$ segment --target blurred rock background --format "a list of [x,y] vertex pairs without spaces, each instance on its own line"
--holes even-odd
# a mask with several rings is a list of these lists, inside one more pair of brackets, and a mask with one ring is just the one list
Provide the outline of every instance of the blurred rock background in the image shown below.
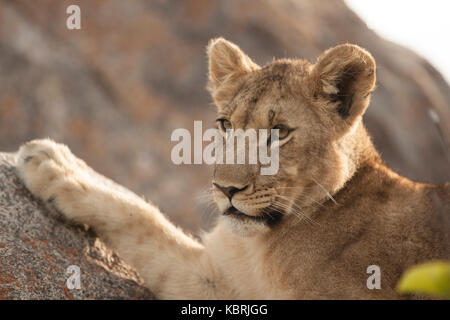
[[[445,152],[450,135],[450,89],[437,70],[413,52],[379,37],[339,0],[285,0],[222,1],[204,0],[165,1],[81,0],[0,0],[0,151],[15,151],[21,143],[34,138],[49,137],[69,145],[75,154],[82,158],[96,170],[151,200],[180,225],[191,231],[209,227],[213,217],[214,207],[205,202],[212,168],[201,165],[174,166],[170,159],[172,131],[177,128],[193,129],[193,120],[203,120],[204,128],[214,126],[215,109],[205,89],[206,67],[205,46],[211,37],[222,36],[236,43],[260,64],[282,57],[301,57],[313,61],[325,48],[346,42],[355,43],[369,50],[378,63],[378,86],[365,119],[366,123],[383,158],[393,169],[414,180],[437,183],[450,180],[449,160]],[[67,30],[66,25],[66,7],[75,3],[81,7],[81,30]],[[441,136],[428,114],[429,109],[434,110],[441,120]]]

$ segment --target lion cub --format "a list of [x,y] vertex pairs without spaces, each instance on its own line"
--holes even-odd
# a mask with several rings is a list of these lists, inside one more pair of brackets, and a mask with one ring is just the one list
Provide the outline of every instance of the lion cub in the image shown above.
[[[198,241],[173,225],[152,205],[130,192],[111,182],[100,182],[97,174],[65,146],[49,140],[35,140],[23,145],[18,152],[18,172],[28,189],[43,201],[50,201],[68,218],[90,226],[139,272],[146,284],[161,299],[309,299],[398,298],[394,289],[399,277],[406,268],[420,262],[436,259],[450,259],[450,184],[438,186],[413,182],[398,175],[384,165],[374,147],[362,122],[362,117],[368,105],[375,83],[376,71],[374,58],[366,51],[356,45],[344,44],[325,51],[314,64],[304,60],[276,60],[260,68],[234,44],[219,38],[211,41],[207,49],[209,60],[209,90],[218,109],[218,128],[223,131],[230,128],[279,129],[279,170],[274,176],[259,175],[260,164],[219,164],[215,167],[213,181],[214,197],[221,214],[215,228]],[[367,268],[374,265],[379,267],[381,289],[369,289],[367,285]]]

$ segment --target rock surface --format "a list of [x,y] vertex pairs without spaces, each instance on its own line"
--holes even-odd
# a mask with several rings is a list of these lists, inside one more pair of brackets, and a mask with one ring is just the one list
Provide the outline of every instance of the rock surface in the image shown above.
[[[97,238],[79,226],[73,226],[63,222],[57,213],[45,207],[27,191],[15,174],[12,155],[0,153],[0,299],[151,299],[152,295],[142,284],[135,272]],[[66,282],[72,273],[67,270],[70,265],[80,266],[81,276],[81,289],[69,289]]]

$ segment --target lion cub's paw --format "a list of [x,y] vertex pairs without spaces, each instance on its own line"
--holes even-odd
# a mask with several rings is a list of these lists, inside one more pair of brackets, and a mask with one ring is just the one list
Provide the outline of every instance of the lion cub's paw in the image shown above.
[[83,172],[86,166],[84,162],[73,155],[67,146],[56,143],[48,138],[41,140],[33,140],[21,146],[17,154],[16,163],[17,172],[27,188],[37,197],[45,201],[52,200],[62,193],[76,193],[83,188]]

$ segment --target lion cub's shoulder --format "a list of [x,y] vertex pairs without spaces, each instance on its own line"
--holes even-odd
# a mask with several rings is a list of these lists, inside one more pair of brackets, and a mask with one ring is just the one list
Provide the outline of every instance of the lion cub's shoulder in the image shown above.
[[443,184],[436,186],[432,186],[429,193],[432,206],[431,210],[434,210],[441,214],[444,220],[445,218],[450,230],[450,181]]

